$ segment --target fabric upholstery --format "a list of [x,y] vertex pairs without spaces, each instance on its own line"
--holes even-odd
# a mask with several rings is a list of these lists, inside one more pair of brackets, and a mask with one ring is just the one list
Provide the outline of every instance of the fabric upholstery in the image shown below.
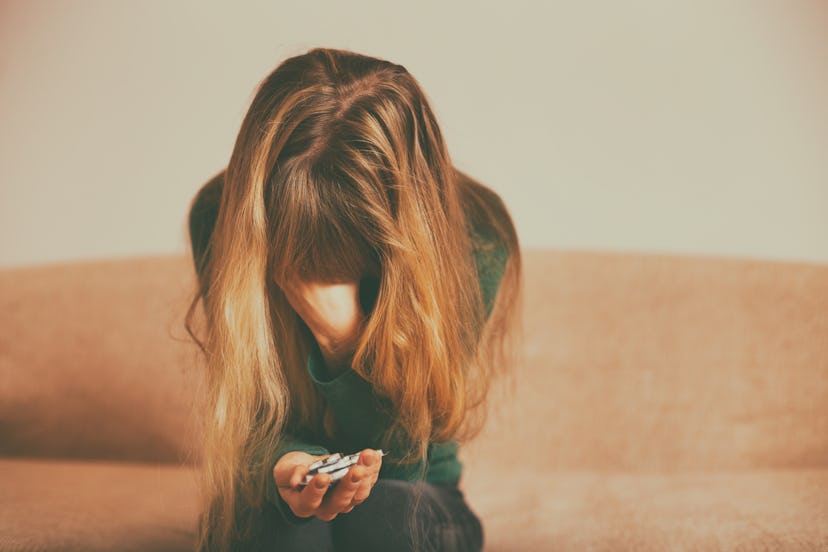
[[[525,261],[524,345],[511,386],[505,381],[493,392],[497,403],[480,438],[461,447],[464,491],[484,522],[487,550],[825,550],[828,542],[828,265],[713,257],[527,249]],[[203,365],[182,324],[196,280],[190,259],[184,255],[112,260],[0,270],[0,457],[0,550],[187,550],[192,543],[197,509],[196,478],[199,454],[196,415]]]
[[75,550],[92,552],[103,551],[172,551],[192,549],[195,533],[193,521],[197,513],[196,475],[193,468],[170,464],[94,461],[0,458],[2,497],[0,504],[0,551],[30,550],[51,551]]
[[183,325],[190,285],[195,292],[192,270],[184,257],[158,257],[8,269],[0,271],[0,418],[1,422],[0,455],[178,462],[194,460],[195,422],[192,405],[201,381],[195,346],[190,343]]

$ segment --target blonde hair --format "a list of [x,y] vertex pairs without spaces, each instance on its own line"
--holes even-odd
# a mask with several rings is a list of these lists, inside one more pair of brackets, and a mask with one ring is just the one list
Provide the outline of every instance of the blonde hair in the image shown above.
[[[480,431],[492,377],[508,371],[520,328],[521,258],[517,235],[509,213],[497,194],[453,167],[436,119],[418,83],[403,66],[348,51],[318,48],[286,60],[262,81],[241,126],[229,164],[212,182],[221,181],[220,208],[203,257],[195,256],[199,285],[186,316],[186,328],[204,353],[207,367],[203,445],[204,504],[199,525],[199,548],[225,548],[233,535],[243,532],[232,513],[239,500],[254,507],[263,503],[267,479],[272,477],[269,455],[289,428],[306,427],[331,435],[336,426],[306,370],[306,358],[314,337],[291,308],[278,284],[296,275],[306,279],[359,278],[372,269],[378,273],[377,297],[353,357],[351,368],[371,384],[376,396],[384,398],[394,423],[385,440],[404,438],[410,447],[394,461],[405,462],[426,458],[428,443],[470,439]],[[492,312],[487,316],[473,252],[503,246],[509,253]],[[200,301],[207,321],[203,340],[196,336],[192,319]],[[195,246],[193,208],[200,199],[196,196],[190,211],[191,237]]]

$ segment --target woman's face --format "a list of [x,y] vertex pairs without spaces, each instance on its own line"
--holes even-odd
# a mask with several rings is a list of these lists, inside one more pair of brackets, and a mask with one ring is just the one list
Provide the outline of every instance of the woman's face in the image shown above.
[[338,308],[345,304],[353,305],[353,298],[363,314],[368,315],[373,310],[379,291],[381,272],[379,263],[373,260],[364,263],[359,275],[333,274],[322,276],[307,275],[301,270],[286,281],[280,282],[274,275],[274,281],[283,291],[294,309],[301,315],[303,310],[309,315],[307,302],[312,303],[325,302],[324,308]]

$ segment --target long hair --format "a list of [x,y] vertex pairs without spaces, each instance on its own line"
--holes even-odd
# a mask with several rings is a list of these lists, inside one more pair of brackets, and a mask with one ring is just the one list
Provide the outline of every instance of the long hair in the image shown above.
[[[403,66],[348,51],[318,48],[285,60],[261,82],[242,123],[223,181],[215,226],[198,273],[198,288],[186,316],[186,328],[205,355],[207,368],[203,436],[203,505],[199,528],[199,548],[224,547],[238,530],[232,511],[239,500],[254,506],[263,503],[266,478],[272,477],[267,457],[289,427],[308,427],[330,435],[336,426],[304,366],[314,337],[292,308],[278,284],[297,276],[308,280],[359,279],[371,270],[378,276],[376,296],[350,366],[370,384],[394,421],[385,440],[404,438],[409,447],[395,461],[408,462],[426,457],[428,443],[470,439],[481,429],[491,380],[510,366],[520,325],[521,258],[517,235],[509,213],[497,194],[453,167],[433,112],[416,80]],[[508,257],[492,312],[487,316],[473,252],[496,246],[507,248]],[[193,316],[200,301],[207,321],[203,340],[193,331]]]

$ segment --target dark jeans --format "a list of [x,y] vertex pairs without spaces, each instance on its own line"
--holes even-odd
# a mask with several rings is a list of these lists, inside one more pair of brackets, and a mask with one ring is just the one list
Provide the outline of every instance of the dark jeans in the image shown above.
[[427,483],[411,483],[397,480],[379,479],[367,499],[348,513],[339,515],[328,523],[313,517],[308,523],[297,525],[287,522],[273,505],[267,503],[263,509],[255,514],[254,529],[250,541],[236,544],[233,549],[269,551],[421,551],[480,551],[483,544],[483,530],[480,520],[469,508],[461,491],[454,485],[442,485]]

